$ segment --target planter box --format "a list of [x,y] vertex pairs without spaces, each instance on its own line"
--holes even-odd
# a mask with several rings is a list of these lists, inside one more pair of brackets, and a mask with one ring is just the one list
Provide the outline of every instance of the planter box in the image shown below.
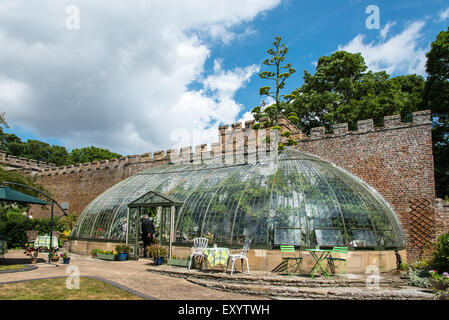
[[189,263],[189,260],[173,259],[168,259],[167,264],[175,266],[178,266],[187,267]]
[[106,254],[98,253],[97,256],[98,259],[114,261],[115,259],[115,255],[113,254]]

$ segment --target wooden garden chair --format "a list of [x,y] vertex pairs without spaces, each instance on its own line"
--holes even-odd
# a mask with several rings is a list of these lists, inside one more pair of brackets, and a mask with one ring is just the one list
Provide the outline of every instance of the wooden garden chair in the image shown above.
[[26,230],[27,241],[27,245],[26,243],[27,248],[30,248],[34,246],[34,242],[35,242],[38,236],[38,231],[36,230],[28,230],[27,232]]

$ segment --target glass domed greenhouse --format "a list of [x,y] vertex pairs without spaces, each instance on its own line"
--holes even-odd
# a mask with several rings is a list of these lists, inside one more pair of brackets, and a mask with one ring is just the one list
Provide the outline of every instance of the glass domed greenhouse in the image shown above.
[[[332,164],[310,155],[294,150],[286,149],[279,152],[278,156],[254,163],[223,165],[220,157],[219,162],[166,164],[145,170],[115,185],[93,200],[82,212],[72,233],[74,239],[103,239],[113,241],[125,241],[127,234],[124,230],[125,219],[138,209],[128,204],[151,193],[153,198],[158,197],[177,203],[174,226],[176,243],[190,242],[194,237],[211,233],[216,243],[230,245],[240,245],[245,237],[253,238],[252,246],[269,248],[281,244],[292,244],[307,247],[318,245],[335,245],[344,244],[361,247],[392,248],[404,248],[404,237],[396,216],[384,199],[373,189],[354,176]],[[168,241],[170,208],[162,206],[157,217],[162,241]],[[131,220],[128,232],[134,227]]]

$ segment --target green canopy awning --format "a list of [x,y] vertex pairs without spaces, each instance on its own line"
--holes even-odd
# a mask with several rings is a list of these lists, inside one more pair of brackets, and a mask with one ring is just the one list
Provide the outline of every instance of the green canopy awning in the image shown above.
[[0,201],[5,201],[23,203],[46,205],[51,204],[47,202],[34,197],[12,189],[8,187],[4,186],[0,186]]

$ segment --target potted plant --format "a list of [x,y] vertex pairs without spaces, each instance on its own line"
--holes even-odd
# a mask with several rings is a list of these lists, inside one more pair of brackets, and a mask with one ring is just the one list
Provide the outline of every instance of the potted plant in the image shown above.
[[63,259],[63,264],[69,264],[70,262],[70,258],[67,252],[64,252],[64,253],[60,255]]
[[56,249],[52,249],[52,251],[50,255],[50,258],[52,262],[58,262],[60,257],[57,252]]
[[33,264],[37,263],[37,261],[38,251],[33,247],[28,247],[27,249],[26,247],[24,254],[30,257],[30,263]]
[[100,250],[101,251],[97,253],[97,258],[100,259],[104,260],[108,260],[112,261],[115,260],[115,257],[117,253],[116,251],[112,251]]
[[118,260],[120,261],[124,261],[128,259],[128,256],[131,249],[129,245],[123,244],[125,245],[120,245],[116,246],[115,250],[117,251],[118,255]]
[[438,290],[446,290],[449,286],[449,273],[445,272],[441,275],[438,274],[436,270],[429,271],[431,277],[429,281],[434,288]]
[[154,245],[150,246],[147,247],[147,252],[150,257],[152,257],[155,265],[161,265],[163,262],[163,258],[168,255],[167,254],[167,248],[160,246],[159,240],[155,239],[155,241]]
[[91,253],[92,258],[97,258],[97,254],[100,253],[100,249],[93,249],[92,248]]

